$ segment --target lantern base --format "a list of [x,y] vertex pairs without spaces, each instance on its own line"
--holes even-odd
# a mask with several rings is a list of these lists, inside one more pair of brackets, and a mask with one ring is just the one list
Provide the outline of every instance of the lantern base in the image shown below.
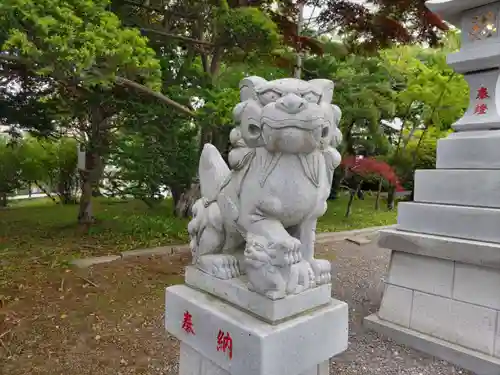
[[364,320],[364,326],[390,338],[399,343],[454,364],[477,374],[486,375],[498,375],[500,367],[500,359],[495,357],[472,350],[463,347],[435,337],[380,319],[375,313]]

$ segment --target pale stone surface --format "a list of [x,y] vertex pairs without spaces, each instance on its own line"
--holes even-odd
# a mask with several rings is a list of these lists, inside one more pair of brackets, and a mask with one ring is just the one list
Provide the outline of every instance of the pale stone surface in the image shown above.
[[379,231],[379,235],[378,246],[397,251],[455,261],[463,263],[472,264],[500,269],[500,244],[488,242],[470,240],[419,233],[414,233],[400,230],[390,229]]
[[500,141],[500,131],[496,130],[491,131],[473,132],[462,132],[452,134],[446,138],[439,140],[437,145],[436,166],[437,169],[500,169],[500,149],[498,145]]
[[413,295],[413,290],[392,285],[387,284],[385,290],[378,314],[380,318],[408,328],[410,324],[411,311]]
[[497,317],[496,335],[495,339],[494,356],[500,358],[500,312],[499,314],[498,312]]
[[442,297],[419,292],[415,292],[414,295],[410,328],[426,334],[452,342],[490,355],[493,353],[496,321],[497,317],[497,311],[490,309]]
[[398,229],[423,233],[441,235],[466,239],[487,241],[499,243],[500,241],[500,209],[483,208],[475,207],[431,204],[407,202],[403,202],[398,205]]
[[[472,2],[469,0],[455,0],[451,1],[435,0],[426,2],[427,7],[438,14],[443,18],[452,23],[463,30],[462,35],[462,47],[460,51],[448,55],[448,63],[457,72],[462,73],[475,72],[494,69],[499,67],[498,60],[500,56],[500,51],[498,27],[498,19],[490,20],[491,26],[489,36],[479,35],[475,37],[471,37],[470,33],[475,19],[482,20],[483,16],[490,12],[498,16],[500,7],[497,0],[476,0]],[[481,25],[477,25],[480,32],[483,31]]]
[[120,254],[122,258],[136,257],[141,256],[165,255],[170,255],[183,252],[189,250],[189,246],[185,245],[176,245],[174,246],[167,246],[151,248],[133,250],[122,252]]
[[[229,372],[218,366],[210,360],[202,355],[192,348],[181,342],[180,348],[179,371],[179,375],[231,375]],[[329,375],[329,361],[325,361],[309,370],[300,374],[301,375]]]
[[417,202],[487,207],[496,208],[500,208],[500,170],[417,170],[415,176],[415,185],[414,201]]
[[356,244],[360,246],[369,244],[370,243],[373,241],[373,238],[369,238],[366,236],[359,235],[357,236],[347,237],[345,240]]
[[232,279],[247,273],[250,288],[272,300],[281,299],[290,294],[296,294],[331,281],[330,262],[314,259],[316,220],[326,211],[334,170],[340,163],[340,155],[335,148],[341,141],[341,133],[338,127],[342,111],[336,106],[331,104],[334,88],[333,82],[325,79],[306,81],[292,78],[269,81],[256,76],[243,79],[240,84],[240,102],[233,111],[236,126],[230,133],[232,148],[228,157],[229,167],[214,146],[206,143],[200,159],[199,173],[202,198],[193,205],[193,218],[188,227],[194,264],[205,272],[221,279]]
[[365,327],[372,329],[390,338],[399,343],[444,360],[471,371],[476,374],[487,375],[499,375],[500,359],[494,357],[480,352],[463,347],[435,337],[382,320],[375,314],[368,316],[364,321]]
[[118,255],[116,256],[105,256],[95,257],[80,259],[76,259],[72,261],[71,262],[72,265],[79,268],[86,268],[90,267],[94,265],[107,263],[122,259],[120,258],[122,257]]
[[460,73],[467,73],[472,72],[477,69],[485,69],[498,68],[498,58],[500,55],[500,44],[492,44],[489,49],[474,48],[467,51],[463,50],[450,55],[447,58],[447,63]]
[[[487,130],[500,128],[500,118],[496,98],[496,88],[499,84],[500,70],[496,69],[472,74],[466,74],[464,77],[468,82],[470,89],[470,104],[468,109],[462,118],[457,121],[453,126],[456,131],[471,130]],[[487,90],[487,97],[482,99],[478,99],[478,90]],[[500,44],[496,44],[493,48],[496,48],[496,59],[500,59]],[[499,63],[495,63],[498,69]],[[475,60],[474,64],[478,63]]]
[[453,292],[453,298],[462,301],[487,307],[498,310],[500,310],[500,294],[497,287],[500,286],[500,270],[496,269],[481,267],[474,265],[455,263],[455,276]]
[[329,367],[330,361],[324,361],[317,366],[317,375],[329,375],[330,371],[329,372]]
[[367,228],[359,230],[346,231],[340,232],[320,233],[316,235],[316,244],[321,244],[342,241],[351,236],[361,236],[361,235],[369,237],[378,236],[378,231],[386,229],[396,228],[396,225],[390,225],[388,226],[380,226]]
[[448,261],[431,257],[417,255],[394,251],[392,255],[388,279],[388,283],[399,286],[421,291],[446,297],[452,297],[452,292],[454,266],[453,262]]
[[191,266],[186,268],[185,279],[186,284],[214,295],[244,310],[251,312],[266,321],[272,323],[288,318],[323,305],[329,304],[331,299],[331,284],[325,284],[296,295],[290,295],[278,300],[274,301],[248,289],[245,282],[246,276],[238,278],[226,280],[222,280],[201,271],[195,267]]
[[[384,320],[374,315],[366,320],[367,324],[411,346],[452,362],[480,374],[491,375],[500,373],[500,361],[494,357],[495,343],[499,298],[494,294],[499,281],[497,274],[500,263],[500,196],[497,190],[500,182],[500,113],[497,95],[500,87],[500,43],[499,32],[500,0],[433,0],[425,3],[429,8],[460,28],[463,40],[460,51],[448,56],[448,62],[456,72],[464,73],[470,89],[469,106],[464,116],[453,125],[456,132],[437,142],[437,171],[419,171],[416,176],[414,203],[401,203],[398,207],[398,230],[385,230],[380,233],[379,245],[395,250],[392,254],[408,253],[404,267],[393,261],[388,279],[414,288],[409,328],[396,324],[394,316]],[[438,274],[438,263],[447,269],[444,273]],[[429,275],[422,271],[425,263],[429,263]]]
[[[471,9],[472,5],[475,8],[490,4],[495,2],[498,0],[476,0],[472,4],[470,0],[432,0],[425,2],[428,9],[437,14],[442,18],[455,25],[456,27],[461,28],[463,25],[462,21],[463,19],[462,14],[467,11]],[[473,69],[477,71],[477,68]]]
[[230,375],[230,373],[218,366],[210,360],[199,353],[195,350],[189,346],[182,342],[181,341],[180,347],[179,370],[179,375]]
[[[276,374],[298,375],[308,371],[346,349],[348,337],[348,307],[345,303],[332,299],[329,305],[276,325],[268,324],[203,292],[181,285],[166,288],[166,307],[165,322],[167,330],[185,344],[212,362],[218,367],[234,375],[253,375]],[[226,352],[217,350],[217,339],[220,332],[231,335],[232,343],[232,357]],[[190,314],[193,325],[194,334],[184,331],[182,325],[186,311]]]

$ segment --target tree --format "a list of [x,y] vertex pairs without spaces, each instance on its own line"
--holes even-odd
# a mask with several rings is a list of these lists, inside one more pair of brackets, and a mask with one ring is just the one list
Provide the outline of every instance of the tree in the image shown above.
[[[446,63],[446,55],[444,51],[439,49],[425,49],[418,47],[403,46],[385,50],[382,54],[385,63],[392,73],[394,85],[397,89],[395,100],[397,107],[396,115],[402,120],[402,128],[399,134],[395,148],[388,162],[394,166],[403,164],[409,166],[412,175],[417,163],[417,156],[422,143],[430,129],[436,129],[435,134],[442,134],[442,132],[450,129],[452,124],[462,116],[468,105],[468,85],[462,76],[455,73]],[[419,136],[412,153],[410,165],[399,160],[399,157],[405,159],[408,145],[417,135]],[[390,209],[393,205],[394,189],[390,189],[388,203]]]
[[[357,181],[354,189],[350,189],[350,197],[345,215],[347,218],[350,214],[353,202],[355,197],[360,191],[363,181],[375,177],[380,181],[380,186],[384,180],[389,186],[393,186],[397,191],[402,189],[399,178],[394,169],[390,165],[383,161],[372,157],[367,158],[351,155],[343,158],[341,165],[346,175],[353,175]],[[379,198],[380,194],[380,187],[379,189],[376,202],[376,209],[378,209]]]
[[115,97],[130,98],[130,91],[146,94],[188,115],[194,115],[191,110],[161,94],[161,68],[154,51],[148,47],[148,42],[137,30],[123,27],[118,17],[107,9],[109,3],[105,0],[43,0],[39,1],[7,0],[0,4],[0,40],[2,47],[0,72],[22,72],[31,76],[50,79],[56,90],[54,95],[67,113],[66,124],[69,128],[82,131],[86,147],[86,168],[81,173],[82,189],[78,219],[81,224],[90,224],[93,220],[91,201],[92,190],[103,164],[102,156],[106,153],[113,124],[113,119],[123,108],[116,104]]
[[[255,62],[267,59],[279,44],[280,37],[276,25],[264,10],[270,2],[263,2],[260,8],[249,6],[250,1],[211,1],[205,0],[173,1],[166,4],[162,1],[145,2],[139,1],[117,0],[112,3],[112,8],[126,24],[137,27],[146,35],[150,36],[150,45],[160,56],[166,53],[175,60],[175,70],[168,70],[164,85],[179,85],[183,90],[188,82],[204,89],[211,89],[216,86],[225,62]],[[213,124],[207,125],[202,116],[198,116],[197,123],[200,128],[200,151],[206,142],[220,143],[219,135],[213,131]],[[175,49],[178,56],[172,56]]]
[[[344,52],[337,44],[332,43],[331,49],[332,53],[326,52],[321,58],[313,56],[307,58],[304,62],[305,79],[322,78],[331,78],[335,83],[334,103],[342,109],[342,117],[340,126],[344,136],[343,149],[345,154],[354,155],[358,154],[373,155],[387,152],[388,145],[386,139],[380,129],[381,120],[394,118],[396,109],[394,98],[396,93],[392,86],[391,70],[386,66],[381,58],[377,56],[368,56],[349,54],[345,48]],[[330,47],[330,43],[326,43],[325,50]]]
[[[26,182],[33,182],[50,198],[56,203],[69,204],[75,204],[77,201],[78,180],[77,171],[77,143],[75,139],[67,137],[62,137],[56,140],[50,139],[39,139],[32,137],[27,137],[18,143],[22,151],[23,159],[22,163],[23,179]],[[59,200],[55,199],[51,192],[56,193]]]
[[323,9],[317,21],[322,25],[323,32],[335,30],[340,34],[362,45],[365,50],[373,51],[390,46],[394,43],[426,42],[436,48],[444,32],[449,29],[440,17],[428,10],[425,4],[426,0],[367,0],[362,2],[351,0],[309,0],[310,4],[321,5]]
[[[262,1],[258,2],[238,0],[222,0],[218,1],[198,0],[165,2],[157,0],[146,1],[134,0],[117,0],[112,3],[112,9],[125,24],[139,28],[143,34],[150,38],[150,45],[157,53],[157,57],[162,61],[170,61],[170,66],[164,68],[164,88],[181,92],[189,91],[199,105],[194,123],[199,130],[198,141],[198,154],[206,142],[214,144],[219,148],[222,154],[227,154],[229,129],[232,123],[232,110],[238,99],[237,81],[227,85],[226,74],[236,76],[233,65],[245,70],[238,74],[251,73],[258,66],[271,66],[281,57],[280,50],[286,47],[281,41],[292,43],[292,39],[281,38],[282,30],[276,20],[287,18],[286,7],[273,8],[274,1]],[[179,216],[186,213],[199,195],[197,183],[193,183],[191,189],[183,194],[178,211]],[[293,3],[286,0],[278,2],[282,5]]]
[[18,147],[12,143],[5,137],[0,136],[0,207],[7,207],[7,197],[15,192],[16,190],[21,188],[23,183],[22,174],[22,156]]
[[446,137],[451,131],[442,131],[432,127],[423,134],[423,130],[416,131],[413,137],[409,141],[403,153],[402,151],[396,160],[391,154],[388,158],[397,172],[401,179],[402,184],[406,190],[414,191],[414,174],[416,169],[435,169],[436,165],[436,159],[437,141],[441,138]]
[[135,105],[123,120],[123,124],[115,139],[109,162],[117,169],[110,172],[111,191],[115,194],[123,196],[130,195],[145,202],[148,206],[152,207],[163,200],[165,192],[170,192],[174,201],[174,208],[179,201],[181,195],[189,186],[195,174],[198,160],[197,139],[197,129],[192,122],[177,114],[167,110],[163,107],[143,103]]

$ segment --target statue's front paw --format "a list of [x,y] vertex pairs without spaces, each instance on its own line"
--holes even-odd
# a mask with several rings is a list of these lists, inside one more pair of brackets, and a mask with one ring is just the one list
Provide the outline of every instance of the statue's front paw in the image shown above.
[[298,239],[292,237],[288,239],[275,245],[277,252],[281,252],[281,256],[277,255],[277,259],[281,259],[279,260],[276,265],[281,266],[291,266],[298,263],[302,260],[301,243]]
[[299,274],[298,275],[298,282],[302,289],[302,291],[305,290],[313,288],[316,286],[316,280],[314,272],[311,266],[308,262],[304,261],[303,261],[297,265],[298,267]]
[[290,249],[285,255],[285,259],[286,265],[290,266],[294,264],[299,263],[302,259],[302,254],[300,250],[300,244],[299,247],[295,247]]
[[240,276],[240,270],[239,263],[237,258],[231,255],[221,254],[211,254],[209,255],[205,255],[200,257],[197,263],[197,267],[203,271],[217,278],[225,280],[235,278]]
[[311,259],[310,264],[314,274],[315,282],[317,285],[321,285],[326,284],[331,282],[331,265],[330,261],[321,259]]

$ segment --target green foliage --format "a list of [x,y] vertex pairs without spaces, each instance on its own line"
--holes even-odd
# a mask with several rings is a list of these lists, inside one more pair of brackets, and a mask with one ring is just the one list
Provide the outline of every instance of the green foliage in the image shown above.
[[117,170],[110,175],[110,182],[115,193],[122,196],[131,195],[135,198],[140,199],[150,206],[158,205],[163,199],[163,193],[169,190],[176,200],[184,189],[188,187],[196,172],[198,157],[197,129],[194,124],[181,117],[174,114],[164,107],[144,104],[136,104],[130,108],[131,112],[123,119],[122,130],[117,134],[109,161]]
[[55,187],[60,200],[64,204],[74,203],[77,201],[76,197],[79,187],[79,181],[77,173],[77,142],[74,138],[63,137],[55,142],[51,142],[46,146],[47,154],[47,159],[44,169],[47,175],[45,180],[49,186]]
[[469,102],[469,92],[467,84],[463,77],[455,73],[446,63],[446,54],[444,50],[405,46],[393,48],[382,53],[382,57],[387,67],[391,70],[393,83],[396,91],[395,100],[397,107],[397,114],[402,121],[402,129],[394,141],[393,149],[387,156],[388,162],[394,166],[407,189],[413,189],[413,177],[416,169],[435,169],[436,140],[447,134],[451,127],[463,114]]
[[115,14],[106,10],[109,1],[102,0],[5,0],[0,3],[0,42],[2,51],[28,59],[39,75],[53,77],[61,81],[70,82],[74,79],[78,81],[83,78],[83,84],[90,87],[99,84],[107,86],[111,84],[115,75],[122,75],[132,79],[142,80],[148,86],[158,89],[160,82],[160,68],[154,52],[147,44],[147,39],[141,36],[138,30],[122,27],[121,22]]
[[446,137],[450,131],[444,131],[434,128],[429,128],[424,135],[422,130],[416,131],[404,150],[400,150],[396,156],[396,150],[385,158],[393,165],[405,189],[409,190],[413,190],[414,174],[416,169],[435,169],[436,165],[436,159],[437,141],[441,138]]
[[22,167],[23,159],[20,149],[16,144],[9,142],[7,138],[0,136],[0,206],[6,206],[6,196],[14,193],[18,189],[22,187],[23,179]]
[[394,97],[395,93],[391,85],[390,72],[379,57],[368,57],[357,55],[348,55],[342,56],[326,55],[321,58],[311,57],[305,61],[305,67],[306,79],[319,78],[331,78],[335,83],[334,103],[340,107],[342,111],[341,129],[344,135],[344,143],[345,151],[350,154],[363,153],[371,155],[386,152],[388,147],[387,141],[380,129],[380,123],[382,119],[393,119],[395,111]]
[[383,51],[382,57],[390,70],[397,92],[395,99],[398,107],[398,115],[403,119],[405,128],[417,127],[422,124],[426,126],[433,126],[443,130],[450,129],[451,125],[461,117],[468,105],[469,93],[467,84],[462,75],[456,74],[446,63],[446,55],[443,51],[435,49],[425,49],[418,47],[405,46]]
[[220,31],[218,37],[218,42],[231,48],[236,48],[244,52],[246,56],[250,55],[254,53],[261,55],[268,53],[276,48],[280,41],[280,36],[274,22],[262,11],[255,7],[239,7],[228,9],[219,9],[219,14],[218,19]]
[[12,152],[16,152],[18,156],[18,167],[20,171],[19,178],[21,184],[26,184],[35,183],[39,186],[44,186],[49,189],[45,192],[49,194],[55,190],[60,200],[64,204],[76,202],[76,193],[78,189],[77,169],[77,143],[74,139],[64,137],[58,140],[40,139],[31,137],[27,137],[18,141],[11,146]]

